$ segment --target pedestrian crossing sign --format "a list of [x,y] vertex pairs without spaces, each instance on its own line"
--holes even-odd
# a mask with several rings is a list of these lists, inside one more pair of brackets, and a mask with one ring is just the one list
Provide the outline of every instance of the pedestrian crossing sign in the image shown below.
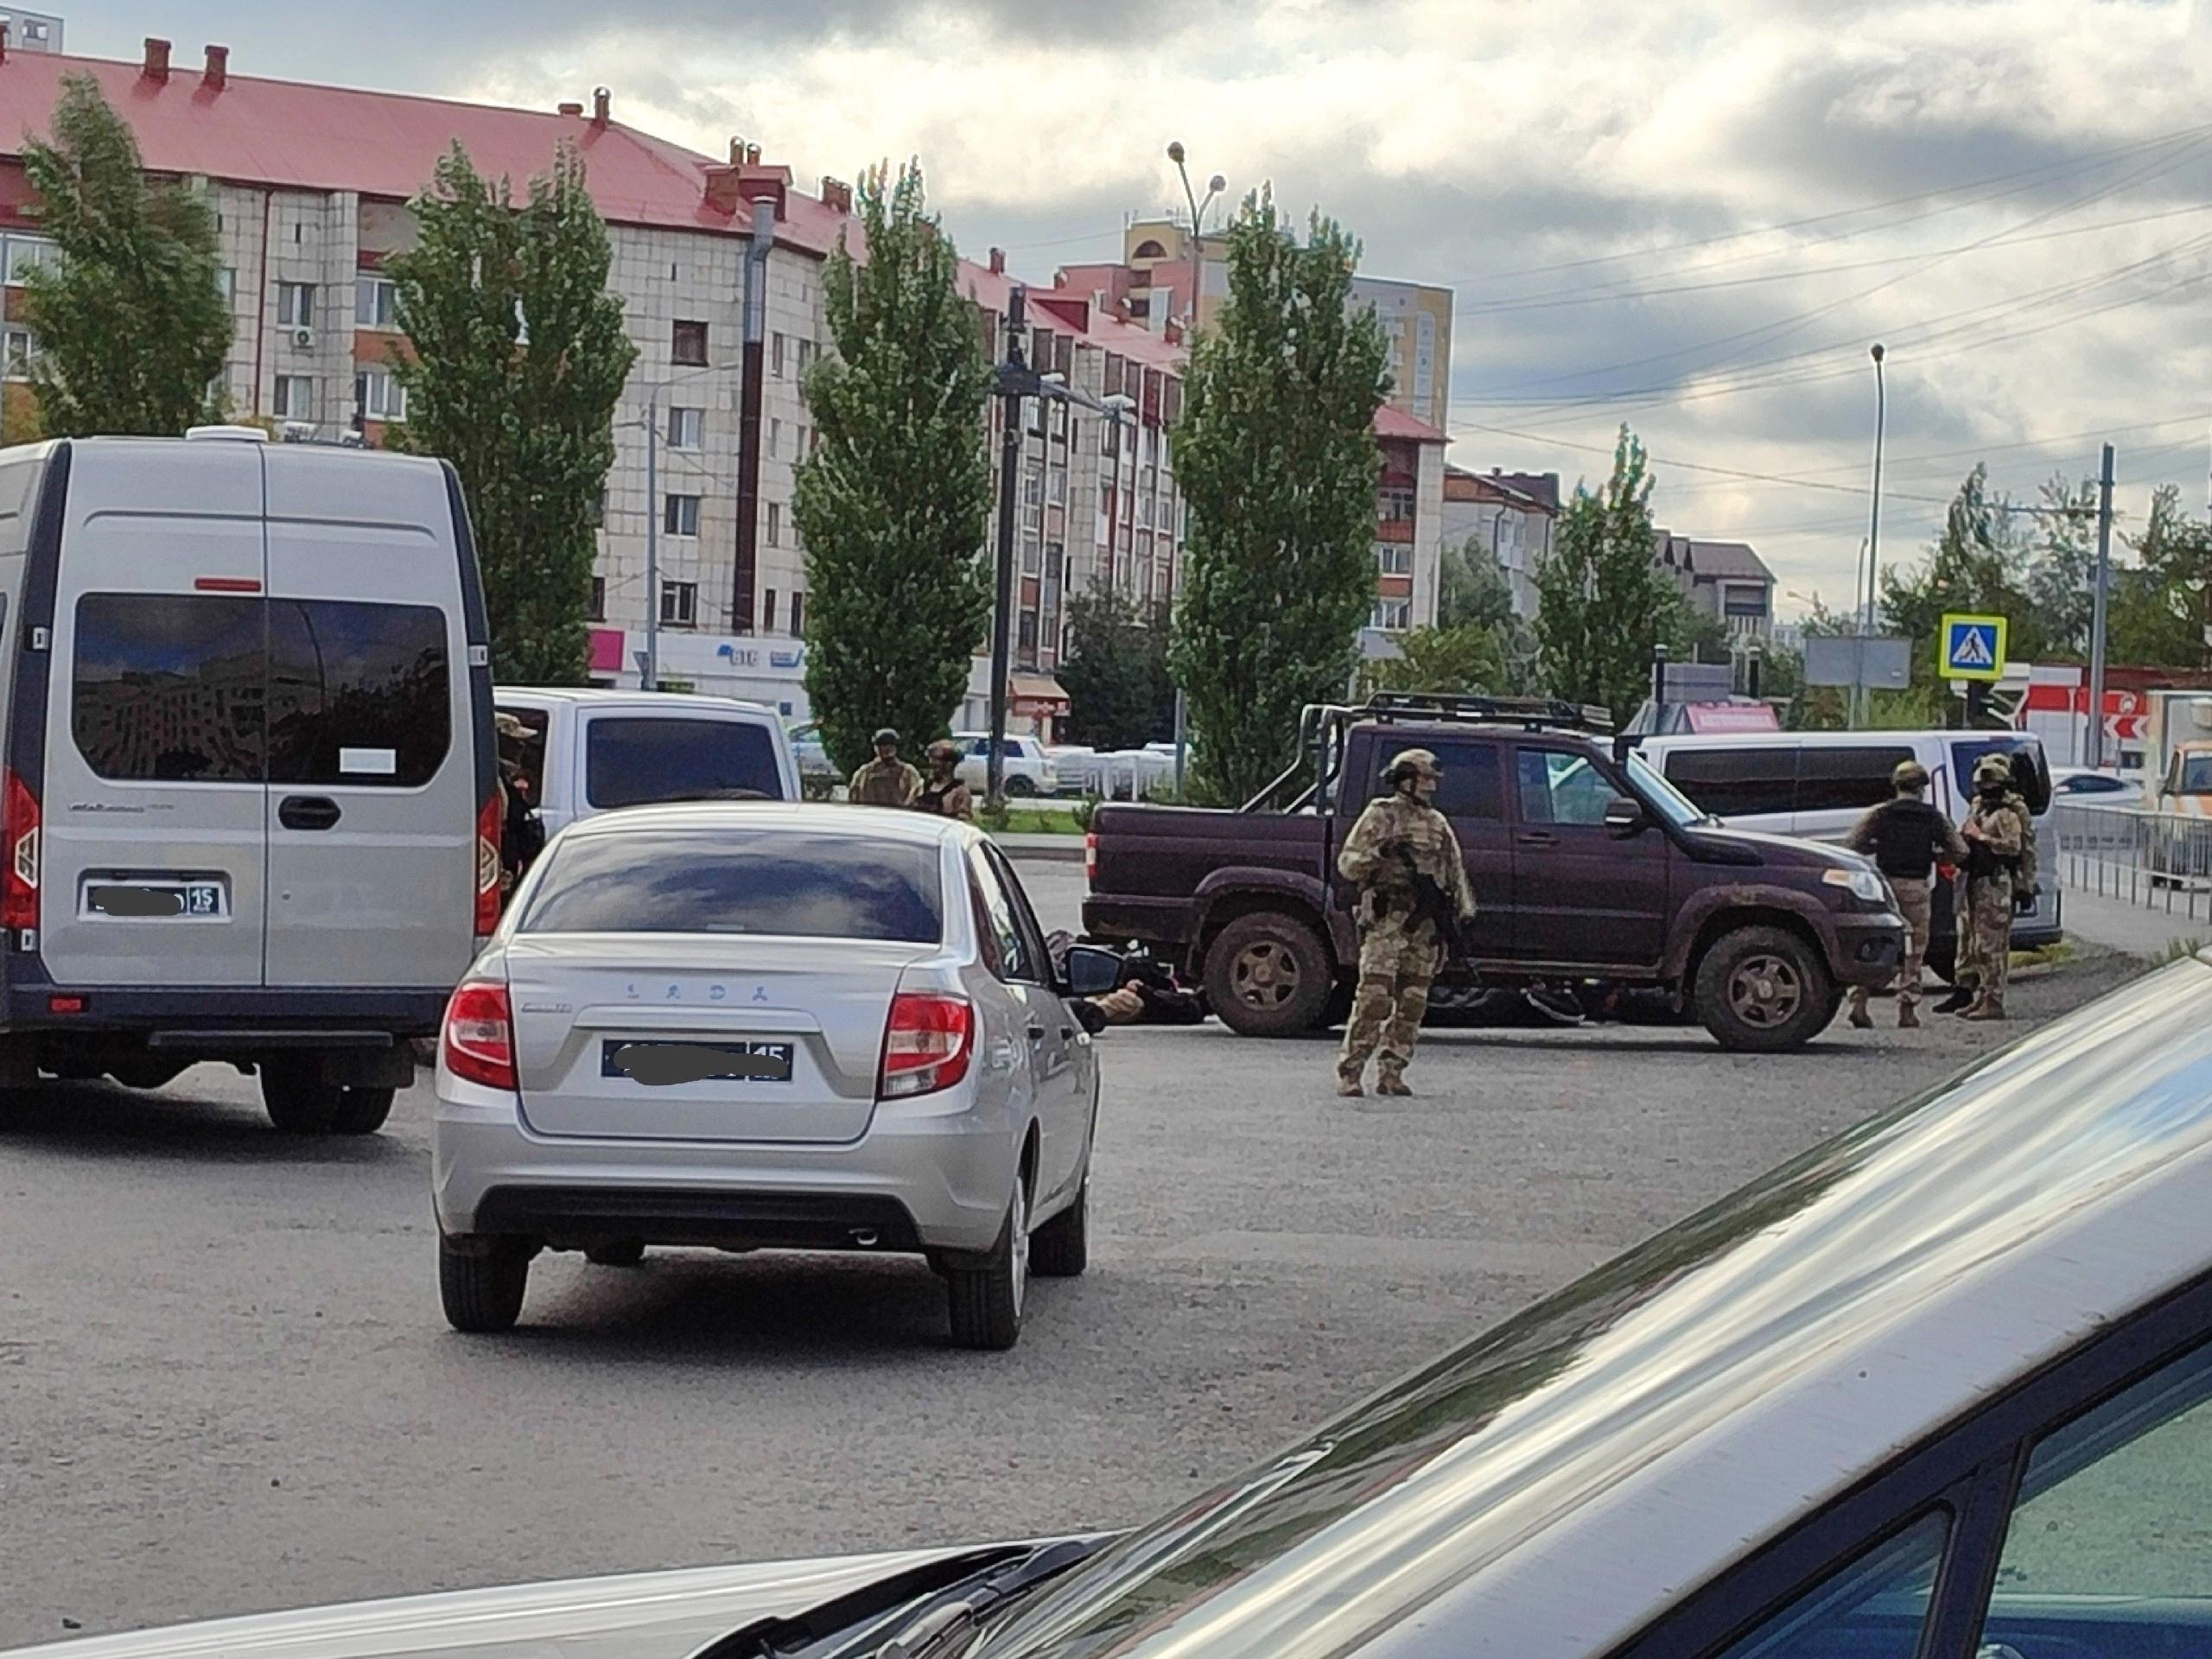
[[1948,613],[1942,617],[1939,641],[1939,676],[1946,680],[1997,681],[2003,677],[2008,628],[2006,617]]

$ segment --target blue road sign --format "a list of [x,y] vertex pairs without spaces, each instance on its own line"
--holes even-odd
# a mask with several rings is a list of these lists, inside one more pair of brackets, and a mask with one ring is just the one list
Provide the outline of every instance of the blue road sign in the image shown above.
[[2003,677],[2008,627],[2007,620],[2002,616],[1948,613],[1942,618],[1939,638],[1939,676],[1944,679],[1994,681]]

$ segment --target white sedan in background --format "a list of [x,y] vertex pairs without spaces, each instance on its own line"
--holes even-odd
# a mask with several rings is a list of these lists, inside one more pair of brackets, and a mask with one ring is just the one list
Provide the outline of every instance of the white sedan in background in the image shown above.
[[[1003,772],[1006,793],[1015,797],[1054,795],[1059,788],[1058,767],[1036,737],[1011,734],[1005,739]],[[960,781],[980,791],[987,783],[989,740],[983,733],[954,733],[951,739],[963,752],[956,771]]]
[[1075,946],[1057,969],[1015,872],[999,849],[967,824],[887,810],[752,803],[643,808],[582,821],[551,841],[449,1007],[440,1046],[433,1171],[444,1312],[458,1330],[504,1331],[519,1318],[531,1258],[543,1249],[580,1250],[603,1266],[633,1266],[651,1245],[922,1253],[947,1281],[954,1340],[967,1348],[1010,1348],[1020,1329],[1028,1273],[1073,1276],[1086,1265],[1090,1160],[1099,1090],[1095,1050],[1065,999],[1113,988],[1121,965],[1110,953]]

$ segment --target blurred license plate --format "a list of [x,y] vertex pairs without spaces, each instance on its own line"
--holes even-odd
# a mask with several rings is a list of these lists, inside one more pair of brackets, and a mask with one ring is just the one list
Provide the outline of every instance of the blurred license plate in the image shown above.
[[222,883],[213,881],[137,881],[92,883],[86,887],[86,908],[104,915],[131,918],[216,918],[227,915]]
[[602,1044],[602,1077],[626,1077],[645,1084],[663,1086],[703,1080],[789,1082],[792,1079],[794,1048],[792,1043],[740,1040],[706,1042],[671,1040],[629,1041],[608,1039]]

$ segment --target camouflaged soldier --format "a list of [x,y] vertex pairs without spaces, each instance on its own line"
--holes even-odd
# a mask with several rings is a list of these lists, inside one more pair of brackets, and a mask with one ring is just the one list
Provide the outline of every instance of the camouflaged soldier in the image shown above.
[[1944,1007],[1972,1020],[2003,1020],[2016,893],[2029,893],[2032,888],[2033,826],[2025,801],[2013,790],[2010,764],[2000,755],[1990,754],[1978,762],[1974,772],[1974,803],[1962,832],[1968,849],[1962,899],[1957,907],[1958,964],[1955,995]]
[[[1963,864],[1969,852],[1946,812],[1925,801],[1930,775],[1917,760],[1900,762],[1891,774],[1895,798],[1869,811],[1845,838],[1846,846],[1872,858],[1889,883],[1909,932],[1897,982],[1899,1027],[1917,1028],[1921,971],[1930,933],[1933,871],[1940,866]],[[1872,1026],[1866,987],[1858,986],[1851,993],[1850,1024],[1865,1030]]]
[[1376,1091],[1385,1095],[1409,1095],[1402,1075],[1414,1051],[1432,982],[1444,963],[1446,947],[1436,925],[1421,912],[1415,872],[1435,882],[1463,922],[1474,914],[1474,899],[1461,849],[1446,817],[1433,805],[1440,774],[1433,752],[1414,748],[1395,756],[1384,777],[1389,792],[1369,804],[1346,839],[1338,861],[1338,872],[1355,886],[1361,944],[1357,985],[1338,1066],[1339,1095],[1359,1096],[1366,1061],[1379,1050]]

